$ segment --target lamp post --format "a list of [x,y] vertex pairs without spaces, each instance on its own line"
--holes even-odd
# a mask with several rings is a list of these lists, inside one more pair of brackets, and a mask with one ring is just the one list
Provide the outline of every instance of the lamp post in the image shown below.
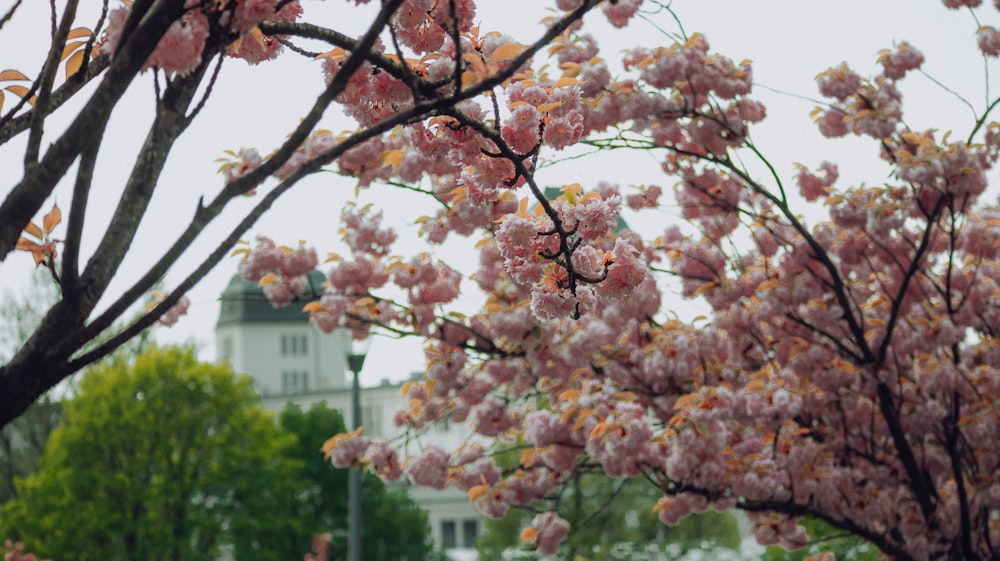
[[[349,471],[348,492],[348,521],[349,525],[348,546],[348,561],[362,561],[362,545],[361,541],[362,533],[361,484],[361,467],[357,466]],[[369,337],[357,340],[352,337],[346,356],[348,367],[353,374],[352,389],[352,429],[357,430],[361,425],[360,391],[359,374],[363,366],[371,340]]]

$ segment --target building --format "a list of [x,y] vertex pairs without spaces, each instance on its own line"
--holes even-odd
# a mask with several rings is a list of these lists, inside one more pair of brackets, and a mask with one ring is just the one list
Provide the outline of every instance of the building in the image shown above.
[[[233,277],[221,297],[220,315],[216,328],[217,355],[231,364],[237,372],[249,375],[265,406],[276,414],[290,402],[306,409],[319,401],[341,411],[346,420],[351,419],[351,380],[346,361],[350,335],[343,331],[325,334],[311,326],[297,304],[276,310],[268,303],[260,287],[254,283],[243,281],[238,275]],[[450,488],[443,491],[409,486],[410,497],[427,512],[434,543],[453,560],[475,559],[475,541],[482,529],[482,518],[462,492]],[[366,435],[389,439],[400,434],[393,420],[394,413],[403,406],[400,394],[401,384],[388,383],[386,373],[365,372],[362,379],[382,379],[377,386],[362,386],[360,397],[362,422]],[[432,429],[423,440],[454,450],[468,435],[468,429],[464,425]],[[324,276],[317,270],[309,275],[307,293],[318,297],[323,291]]]

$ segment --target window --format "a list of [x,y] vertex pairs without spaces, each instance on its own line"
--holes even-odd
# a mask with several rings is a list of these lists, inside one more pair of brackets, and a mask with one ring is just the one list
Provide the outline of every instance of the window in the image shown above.
[[451,549],[457,547],[456,538],[456,525],[454,520],[445,520],[441,522],[442,540],[442,545],[444,549]]
[[362,423],[365,428],[364,434],[372,436],[382,436],[382,407],[376,404],[367,404],[362,407]]
[[281,340],[281,355],[286,356],[306,356],[308,353],[308,335],[282,335]]
[[286,371],[282,373],[282,394],[300,394],[308,392],[308,372],[302,371]]
[[478,531],[477,519],[467,519],[463,521],[463,547],[472,549],[476,547],[476,542]]
[[225,338],[222,342],[222,358],[227,359],[231,359],[233,355],[233,341],[229,338]]

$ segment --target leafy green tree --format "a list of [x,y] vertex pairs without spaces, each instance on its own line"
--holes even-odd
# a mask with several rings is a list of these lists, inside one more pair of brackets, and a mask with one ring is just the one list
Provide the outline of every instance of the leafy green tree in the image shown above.
[[[128,360],[121,356],[91,370],[80,382],[78,396],[63,403],[63,418],[51,437],[36,473],[18,482],[19,497],[4,506],[0,534],[23,541],[42,557],[64,560],[216,560],[226,545],[233,543],[233,523],[266,519],[277,497],[293,497],[298,466],[285,453],[294,440],[280,431],[273,418],[262,408],[247,379],[237,378],[227,366],[199,363],[191,348],[151,348]],[[300,554],[308,548],[308,540],[300,545]]]
[[[45,394],[18,418],[0,429],[0,504],[6,503],[16,495],[14,480],[34,472],[50,434],[55,427],[58,419],[59,408],[49,394]],[[58,299],[57,288],[42,275],[36,273],[31,289],[20,294],[7,290],[0,301],[0,362],[8,359],[29,336],[41,321],[45,310]]]
[[[633,547],[649,545],[678,556],[693,549],[739,548],[740,540],[737,519],[730,513],[708,512],[687,517],[675,527],[667,527],[660,522],[653,508],[659,495],[656,488],[637,478],[613,479],[599,473],[586,473],[575,479],[563,490],[558,513],[571,524],[571,530],[561,549],[561,557],[568,560],[585,559],[593,561],[606,561],[634,557]],[[503,519],[486,521],[486,530],[477,543],[480,561],[500,561],[520,546],[520,530],[529,525],[533,512],[513,508]]]
[[810,539],[810,543],[807,547],[793,552],[777,546],[770,546],[762,556],[760,561],[803,561],[808,557],[815,557],[820,553],[826,551],[833,553],[838,561],[878,561],[886,559],[877,548],[862,539],[839,530],[816,518],[807,518],[801,524],[805,527]]
[[[296,553],[301,556],[302,544],[308,544],[312,534],[330,532],[335,538],[330,548],[330,559],[346,559],[347,511],[347,489],[348,469],[334,469],[319,451],[330,435],[345,431],[345,424],[340,413],[320,402],[306,411],[290,403],[279,417],[280,426],[296,436],[296,443],[287,453],[299,464],[299,478],[310,483],[300,494],[289,515],[302,522],[290,537],[289,545],[299,549],[289,549],[285,558]],[[367,473],[362,480],[363,537],[363,558],[372,561],[395,560],[420,560],[432,558],[434,553],[426,514],[407,495],[404,490],[388,488],[375,476]],[[237,550],[237,559],[244,560]]]
[[[75,376],[68,379],[27,408],[22,415],[0,429],[0,504],[4,504],[16,496],[15,480],[35,472],[51,433],[56,427],[61,414],[60,398],[74,394]],[[37,270],[29,288],[19,293],[7,290],[0,302],[0,360],[9,359],[28,338],[41,322],[47,309],[59,299],[58,289],[41,270]],[[146,330],[117,349],[114,354],[127,357],[139,354],[151,341],[151,330]],[[88,349],[100,344],[124,328],[124,324],[119,324],[84,347]]]

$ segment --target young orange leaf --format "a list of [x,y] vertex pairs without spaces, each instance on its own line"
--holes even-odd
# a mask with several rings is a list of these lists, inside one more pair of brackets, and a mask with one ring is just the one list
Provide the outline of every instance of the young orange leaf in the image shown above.
[[45,233],[48,234],[52,232],[56,225],[58,225],[61,221],[61,212],[58,206],[54,205],[52,210],[43,219],[43,228]]
[[72,29],[67,36],[67,40],[87,37],[89,38],[93,33],[89,28],[83,27]]
[[307,304],[302,308],[302,312],[306,312],[312,314],[324,311],[326,312],[330,312],[330,309],[317,301],[314,301]]
[[20,72],[15,70],[5,70],[0,72],[0,81],[26,80],[30,80],[27,76]]
[[31,221],[24,229],[24,231],[36,237],[36,238],[43,239],[44,235],[43,231],[36,225]]
[[382,165],[382,167],[391,167],[393,172],[394,173],[399,170],[399,166],[403,164],[403,157],[407,153],[403,150],[387,150],[378,155],[378,160]]
[[[13,86],[7,86],[5,89],[23,98],[28,95],[29,89],[25,87],[21,86],[11,85]],[[37,97],[33,95],[28,99],[28,103],[34,106],[36,98]]]
[[533,527],[528,527],[523,530],[520,535],[521,543],[532,544],[536,543],[538,535],[538,530]]
[[553,102],[543,104],[538,107],[538,111],[543,114],[546,114],[551,111],[563,105],[563,102],[559,101]]
[[478,485],[470,488],[468,492],[469,500],[471,502],[483,496],[488,492],[489,486],[484,484],[482,485]]
[[65,64],[65,75],[67,79],[77,73],[83,66],[85,50],[79,50],[71,56],[68,59]]
[[277,276],[274,272],[270,272],[262,277],[258,282],[258,286],[265,286],[274,285],[277,281]]
[[86,41],[75,41],[66,44],[63,49],[60,59],[60,61],[64,61],[68,58],[70,54],[86,45]]
[[493,52],[490,58],[492,62],[503,62],[511,60],[518,57],[527,50],[526,46],[515,42],[511,42],[500,46]]
[[582,83],[578,78],[572,77],[567,76],[560,79],[551,87],[555,88],[559,88],[568,86],[577,85]]
[[523,198],[519,201],[518,210],[515,214],[520,217],[526,218],[527,216],[528,198]]

